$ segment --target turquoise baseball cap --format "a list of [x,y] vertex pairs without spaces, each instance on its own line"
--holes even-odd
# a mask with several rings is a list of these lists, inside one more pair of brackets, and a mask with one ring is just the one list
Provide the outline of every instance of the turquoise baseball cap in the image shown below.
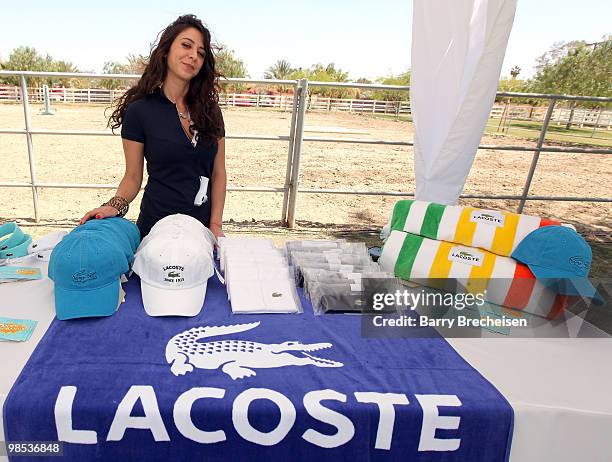
[[121,285],[120,281],[121,275],[129,271],[129,265],[125,253],[110,236],[105,236],[102,232],[84,231],[78,233],[72,232],[65,237],[53,250],[51,254],[48,271],[49,278],[54,281],[54,294],[57,319],[63,320],[86,317],[98,317],[112,315],[117,309],[120,303]]
[[137,226],[129,220],[119,217],[111,217],[113,218],[96,219],[92,219],[77,227],[71,232],[76,233],[84,231],[92,231],[99,232],[108,237],[115,239],[117,244],[122,248],[130,264],[134,261],[134,256],[140,243],[140,233]]
[[603,299],[588,279],[592,261],[592,252],[590,247],[583,237],[571,228],[563,226],[552,225],[539,228],[530,233],[518,244],[511,257],[528,266],[535,276],[539,280],[546,286],[560,294],[582,296],[593,299],[594,303],[603,304]]
[[0,225],[0,259],[5,259],[22,257],[28,254],[28,246],[32,243],[32,239],[30,235],[24,233],[18,225],[14,222],[11,222]]

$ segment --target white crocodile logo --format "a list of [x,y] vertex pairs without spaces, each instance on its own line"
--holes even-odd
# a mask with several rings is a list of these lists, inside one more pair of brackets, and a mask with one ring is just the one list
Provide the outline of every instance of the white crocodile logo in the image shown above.
[[289,341],[278,344],[266,344],[243,340],[227,340],[200,342],[200,339],[243,332],[253,329],[258,326],[261,322],[224,326],[207,326],[195,327],[172,337],[166,346],[166,360],[171,366],[171,372],[176,376],[185,374],[193,371],[195,367],[203,369],[220,369],[234,380],[257,375],[253,369],[312,365],[320,367],[342,367],[343,363],[313,356],[309,352],[332,347],[332,343],[303,344],[297,341]]

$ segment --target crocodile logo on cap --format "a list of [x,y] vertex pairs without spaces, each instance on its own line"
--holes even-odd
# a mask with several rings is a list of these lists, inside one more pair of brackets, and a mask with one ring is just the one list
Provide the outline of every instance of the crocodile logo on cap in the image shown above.
[[569,258],[569,263],[574,266],[576,266],[582,269],[587,269],[588,267],[585,261],[584,262],[584,257],[580,256],[573,256]]
[[85,270],[80,270],[82,271],[77,272],[72,275],[72,279],[76,282],[79,283],[83,283],[88,281],[91,280],[97,279],[97,275],[96,272],[89,272]]

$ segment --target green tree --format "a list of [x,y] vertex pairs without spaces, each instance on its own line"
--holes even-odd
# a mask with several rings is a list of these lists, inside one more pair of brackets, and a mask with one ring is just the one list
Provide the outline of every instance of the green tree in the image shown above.
[[264,76],[265,79],[273,79],[284,80],[289,79],[290,75],[295,71],[289,62],[283,59],[276,61],[274,65],[271,66],[265,71]]
[[[373,92],[373,99],[391,101],[409,101],[409,91],[393,90],[377,90]],[[392,75],[385,77],[378,78],[377,82],[385,85],[408,86],[410,85],[410,70],[406,70],[406,71],[397,75]]]
[[584,71],[585,76],[591,80],[586,83],[590,95],[597,96],[612,96],[612,37],[608,36],[606,40],[589,46],[592,50],[589,56],[588,63],[588,71]]
[[556,44],[548,51],[538,59],[537,73],[531,83],[531,88],[535,91],[550,93],[559,93],[595,96],[612,96],[612,38],[608,38],[600,42],[592,44],[576,41],[563,44]]
[[[48,54],[43,56],[37,52],[35,48],[22,46],[14,49],[9,56],[8,60],[2,63],[0,67],[5,70],[49,72],[60,72],[73,73],[78,72],[78,68],[70,62],[60,60],[56,61]],[[65,78],[55,79],[51,77],[37,77],[33,78],[27,78],[28,86],[39,86],[43,84],[69,86],[75,81],[71,78]],[[6,84],[19,85],[19,77],[8,76],[2,79]]]
[[307,78],[309,73],[308,69],[304,69],[300,67],[299,68],[293,69],[293,71],[288,75],[288,79],[293,80],[298,80],[303,78]]
[[[224,45],[219,45],[215,54],[216,66],[219,72],[224,76],[228,78],[245,78],[249,77],[246,66],[242,60],[235,56],[235,52]],[[235,91],[239,92],[244,91],[246,85],[238,84],[225,85],[225,91]]]
[[[2,70],[27,71],[45,71],[45,65],[47,60],[32,47],[18,47],[13,50],[9,56],[8,60],[2,64]],[[19,85],[19,77],[13,76],[8,76],[3,78],[4,82],[11,85]],[[28,78],[28,84],[37,86],[43,83],[43,78]]]
[[[54,61],[48,54],[45,59],[44,70],[49,72],[68,73],[78,73],[79,71],[77,67],[70,62],[62,60]],[[70,87],[75,86],[79,79],[68,77],[63,77],[57,78],[48,77],[40,79],[42,83],[51,86],[55,86]]]
[[[307,78],[312,81],[327,82],[348,82],[348,73],[336,68],[334,63],[330,63],[326,65],[319,63],[311,66],[309,69],[303,70],[301,68],[294,72],[292,78]],[[351,88],[318,87],[314,86],[309,92],[326,97],[339,98],[345,98],[351,95]]]
[[[264,79],[270,79],[287,80],[291,79],[291,75],[293,74],[295,70],[287,60],[282,59],[276,61],[274,65],[270,66],[264,73]],[[289,87],[285,85],[280,85],[276,88],[281,93],[286,91]]]
[[503,92],[525,92],[529,90],[529,81],[513,78],[504,77],[500,79],[498,86],[498,91]]
[[[531,91],[530,83],[528,80],[524,80],[513,77],[502,77],[498,84],[498,92],[516,92],[525,93]],[[517,103],[534,104],[538,105],[538,100],[527,98],[512,98],[512,101]],[[508,98],[497,97],[495,101],[506,101]]]
[[[130,74],[130,67],[126,64],[110,61],[104,62],[103,73],[106,74]],[[104,79],[100,81],[100,86],[107,89],[112,90],[117,89],[121,87],[125,87],[127,81],[118,79]]]
[[[612,38],[606,37],[600,43],[588,44],[583,41],[576,41],[556,44],[538,59],[537,73],[530,84],[531,91],[546,93],[612,97]],[[573,101],[568,104],[571,110],[567,128],[569,129],[572,124],[574,110],[578,103]],[[585,102],[580,105],[593,107],[596,103]]]

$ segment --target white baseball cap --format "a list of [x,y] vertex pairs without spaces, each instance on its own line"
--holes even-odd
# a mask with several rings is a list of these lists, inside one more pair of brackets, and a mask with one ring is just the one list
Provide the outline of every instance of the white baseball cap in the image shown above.
[[184,227],[170,225],[147,236],[148,240],[141,243],[136,254],[133,269],[140,277],[143,302],[147,314],[151,316],[195,316],[200,312],[204,302],[208,280],[214,273],[214,263],[211,250],[206,244],[206,239],[201,233],[189,231]]
[[173,233],[178,230],[194,236],[200,236],[203,238],[202,243],[212,256],[216,240],[214,234],[198,220],[190,216],[182,214],[174,214],[163,218],[156,223],[151,229],[149,233],[142,240],[138,248],[139,251],[146,247],[153,237],[161,233]]
[[200,234],[204,236],[207,244],[213,249],[216,239],[212,232],[203,224],[195,218],[184,214],[174,214],[165,217],[157,222],[151,229],[148,235],[144,239],[146,240],[149,235],[154,235],[160,232],[178,228],[182,229],[187,233],[196,235]]

